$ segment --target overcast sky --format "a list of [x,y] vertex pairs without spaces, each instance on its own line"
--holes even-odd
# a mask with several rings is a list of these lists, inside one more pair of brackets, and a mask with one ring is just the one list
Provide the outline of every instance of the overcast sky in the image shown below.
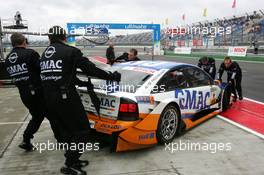
[[[23,19],[27,19],[31,30],[37,30],[41,27],[49,27],[53,25],[61,25],[65,27],[67,22],[98,22],[121,23],[149,23],[153,22],[162,24],[168,17],[170,25],[176,25],[186,23],[186,24],[200,21],[231,16],[235,14],[239,15],[247,12],[251,12],[255,10],[264,9],[264,0],[237,0],[237,6],[235,10],[231,8],[233,0],[128,0],[108,0],[110,1],[102,0],[72,0],[68,1],[62,0],[16,0],[0,0],[0,17],[3,19],[8,18],[12,18],[17,10],[21,12]],[[204,7],[208,9],[208,17],[202,17]],[[186,13],[186,19],[184,23],[181,16]]]

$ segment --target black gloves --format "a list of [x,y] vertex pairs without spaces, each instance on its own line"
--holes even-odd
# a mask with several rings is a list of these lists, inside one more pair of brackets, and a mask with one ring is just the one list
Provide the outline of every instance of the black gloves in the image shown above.
[[115,59],[115,61],[122,61],[123,59],[123,61],[127,59],[128,58],[128,54],[129,53],[125,52],[123,54]]
[[115,71],[115,72],[109,74],[111,74],[110,77],[111,75],[111,80],[114,81],[115,81],[119,82],[121,79],[121,74],[119,72]]

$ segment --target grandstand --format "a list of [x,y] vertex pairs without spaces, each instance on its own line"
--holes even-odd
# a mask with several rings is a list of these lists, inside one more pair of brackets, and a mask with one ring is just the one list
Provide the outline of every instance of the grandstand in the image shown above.
[[[201,35],[189,34],[179,35],[172,37],[168,36],[165,29],[161,31],[161,43],[164,47],[169,45],[178,46],[192,46],[198,48],[202,48],[232,46],[251,46],[252,42],[257,41],[259,45],[264,45],[264,15],[263,10],[255,11],[254,12],[236,16],[229,17],[225,17],[222,19],[218,18],[212,21],[203,21],[191,24],[185,27],[201,27],[199,28],[208,27],[217,27],[215,28],[223,27],[225,28],[229,26],[232,29],[230,34],[226,35],[218,35],[214,37],[210,33],[206,35]],[[110,39],[116,45],[152,45],[152,32],[145,32],[143,33],[117,36]],[[213,40],[213,44],[209,44],[208,40],[212,40]],[[207,40],[205,43],[204,40]]]

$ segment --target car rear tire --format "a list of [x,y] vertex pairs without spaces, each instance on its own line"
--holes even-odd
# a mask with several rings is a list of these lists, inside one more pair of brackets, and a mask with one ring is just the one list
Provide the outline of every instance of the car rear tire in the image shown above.
[[174,105],[170,104],[164,109],[160,116],[157,132],[157,139],[159,144],[170,143],[175,137],[179,131],[180,127],[180,115],[179,111]]
[[226,88],[225,88],[222,100],[222,111],[226,111],[230,106],[230,102],[231,92],[231,86],[229,85],[228,84]]

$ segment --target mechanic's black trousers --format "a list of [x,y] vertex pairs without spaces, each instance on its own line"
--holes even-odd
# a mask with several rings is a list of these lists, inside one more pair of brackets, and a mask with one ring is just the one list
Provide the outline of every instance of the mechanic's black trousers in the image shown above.
[[67,99],[62,99],[62,93],[56,89],[51,88],[51,89],[48,88],[44,90],[45,98],[49,103],[47,105],[50,116],[55,119],[60,123],[58,127],[61,131],[62,135],[62,139],[64,143],[68,143],[69,147],[73,144],[75,145],[77,149],[67,149],[65,153],[65,159],[66,157],[65,165],[70,166],[76,163],[79,159],[82,154],[83,150],[79,150],[79,144],[86,144],[88,141],[88,136],[90,129],[90,125],[86,113],[82,104],[79,96],[76,90],[70,90],[67,95]]
[[45,116],[49,119],[51,127],[53,131],[54,135],[56,139],[61,136],[60,135],[59,131],[57,128],[57,123],[53,120],[50,119],[47,114],[46,104],[45,103],[42,91],[35,91],[35,95],[33,95],[31,94],[29,89],[27,88],[19,88],[20,96],[23,103],[28,109],[32,117],[27,126],[24,132],[23,136],[24,142],[29,143],[30,141],[34,136],[34,135],[38,130],[41,124],[45,117]]
[[240,77],[237,77],[233,80],[231,80],[231,88],[233,95],[234,93],[235,98],[237,98],[237,93],[239,97],[242,97],[242,90],[241,83],[242,77],[238,76]]

